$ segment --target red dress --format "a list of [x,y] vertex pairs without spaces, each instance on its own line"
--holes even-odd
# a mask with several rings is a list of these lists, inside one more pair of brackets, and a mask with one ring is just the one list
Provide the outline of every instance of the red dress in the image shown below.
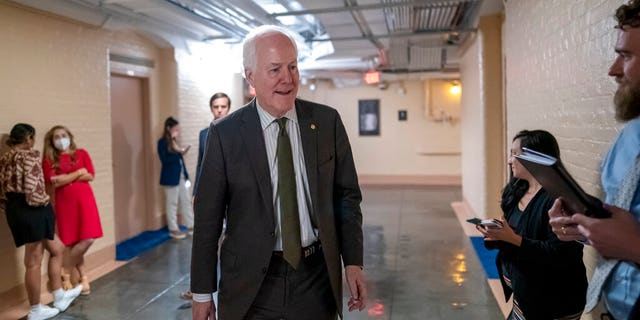
[[[58,235],[66,247],[87,239],[99,238],[103,236],[97,204],[91,187],[89,182],[84,181],[82,182],[73,182],[55,189],[55,197],[54,205]],[[89,154],[83,149],[77,149],[75,152],[75,158],[73,162],[70,154],[60,154],[59,163],[59,168],[54,168],[52,160],[45,157],[43,160],[43,169],[46,182],[50,183],[51,177],[62,174],[69,174],[81,168],[85,168],[90,174],[95,175],[94,168]]]

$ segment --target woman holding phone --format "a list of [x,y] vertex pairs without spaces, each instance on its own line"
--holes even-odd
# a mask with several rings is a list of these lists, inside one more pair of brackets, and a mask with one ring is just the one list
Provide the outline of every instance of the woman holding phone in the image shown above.
[[165,121],[164,132],[162,137],[158,140],[157,147],[157,151],[162,165],[160,179],[160,184],[164,188],[166,199],[166,211],[168,228],[170,237],[176,239],[185,239],[186,235],[180,231],[177,218],[178,206],[183,219],[182,222],[187,226],[189,235],[193,234],[193,211],[188,190],[190,186],[189,178],[183,157],[188,151],[191,146],[183,147],[179,146],[177,141],[180,131],[179,121],[172,117],[168,117]]
[[513,293],[513,308],[508,319],[560,319],[564,320],[580,319],[584,308],[587,284],[585,269],[582,259],[582,243],[560,241],[552,231],[549,222],[548,211],[551,207],[554,199],[550,197],[540,184],[519,162],[514,156],[522,154],[522,147],[545,153],[559,159],[560,153],[556,139],[549,132],[542,130],[520,131],[514,138],[508,162],[513,176],[503,190],[501,206],[504,215],[500,220],[502,227],[491,227],[480,225],[475,226],[485,236],[485,247],[500,250],[495,261],[507,302]]

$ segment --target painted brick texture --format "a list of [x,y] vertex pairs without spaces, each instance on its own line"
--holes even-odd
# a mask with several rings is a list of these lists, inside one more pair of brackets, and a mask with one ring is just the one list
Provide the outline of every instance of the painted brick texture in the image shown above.
[[[114,245],[113,192],[109,82],[109,52],[159,61],[161,51],[148,40],[131,32],[111,32],[75,23],[12,6],[5,2],[0,2],[0,71],[0,132],[5,135],[16,122],[26,122],[35,125],[37,133],[36,149],[42,149],[44,133],[55,124],[67,125],[75,136],[77,145],[90,153],[96,170],[96,176],[92,185],[98,205],[105,236],[97,241],[90,252],[94,252]],[[24,270],[22,264],[23,248],[15,249],[4,217],[0,223],[0,255],[6,258],[0,266],[4,276],[0,278],[0,293],[23,282]],[[159,86],[159,70],[152,70],[150,75],[151,109],[159,111],[162,107]]]
[[520,130],[541,128],[552,132],[559,141],[563,161],[568,169],[588,192],[600,194],[599,166],[604,154],[622,126],[614,122],[612,98],[615,87],[614,81],[607,76],[608,68],[614,56],[613,46],[615,39],[613,12],[623,2],[598,0],[582,1],[546,1],[509,1],[506,6],[505,39],[506,72],[507,136],[511,137]]
[[[607,76],[608,68],[615,55],[613,48],[615,37],[613,12],[625,1],[615,0],[585,0],[579,1],[546,0],[542,1],[507,1],[506,6],[506,19],[504,28],[506,71],[507,135],[511,138],[518,130],[542,128],[549,131],[555,135],[560,145],[562,159],[566,166],[586,191],[602,197],[599,167],[604,155],[615,138],[622,125],[615,122],[612,103],[612,99],[616,86],[613,80]],[[589,274],[593,268],[594,253],[589,247],[585,252],[585,260]]]

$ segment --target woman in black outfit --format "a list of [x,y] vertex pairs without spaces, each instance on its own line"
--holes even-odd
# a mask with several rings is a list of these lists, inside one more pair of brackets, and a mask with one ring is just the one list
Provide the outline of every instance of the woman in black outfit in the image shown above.
[[583,245],[577,242],[565,242],[558,240],[548,223],[548,211],[552,205],[554,199],[550,197],[536,180],[518,161],[514,156],[522,153],[523,146],[559,158],[559,148],[556,140],[549,132],[541,130],[525,131],[520,132],[514,137],[508,162],[513,176],[503,191],[501,205],[504,215],[501,219],[504,228],[489,228],[481,226],[476,227],[485,237],[485,246],[490,249],[499,249],[496,263],[507,302],[513,292],[514,299],[513,308],[508,319],[526,320],[547,319],[579,319],[584,308],[587,284],[585,269],[582,259]]

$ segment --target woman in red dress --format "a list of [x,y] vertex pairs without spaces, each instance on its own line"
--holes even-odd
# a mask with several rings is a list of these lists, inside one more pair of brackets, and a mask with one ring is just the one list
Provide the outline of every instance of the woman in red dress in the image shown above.
[[72,134],[65,126],[55,126],[46,133],[44,146],[43,169],[46,182],[55,189],[54,205],[58,234],[62,242],[69,250],[69,258],[64,261],[63,287],[73,287],[72,283],[80,282],[83,286],[82,294],[90,294],[90,287],[84,266],[84,255],[96,239],[103,236],[96,200],[89,182],[93,181],[95,173],[91,159],[86,150],[77,148]]

